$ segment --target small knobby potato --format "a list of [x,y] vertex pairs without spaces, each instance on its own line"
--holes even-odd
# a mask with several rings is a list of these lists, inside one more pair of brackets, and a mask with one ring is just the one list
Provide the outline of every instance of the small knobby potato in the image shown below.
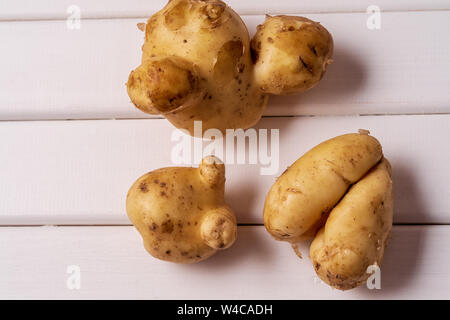
[[219,250],[228,248],[235,242],[237,231],[236,219],[232,210],[224,201],[225,173],[225,166],[218,158],[211,156],[203,159],[199,168],[173,167],[159,169],[148,173],[139,178],[130,189],[127,196],[126,207],[129,218],[142,236],[145,249],[153,256],[159,259],[179,263],[196,263],[209,257]]
[[333,48],[333,39],[329,32],[319,23],[303,17],[287,16],[268,16],[263,24],[258,26],[258,30],[251,43],[255,65],[255,81],[263,92],[274,94],[289,94],[303,92],[315,86],[322,78],[328,65],[332,62]]
[[284,16],[271,17],[261,26],[251,44],[248,30],[238,14],[220,0],[170,0],[167,5],[148,20],[145,29],[145,37],[141,65],[130,73],[127,83],[128,95],[135,106],[146,113],[163,115],[177,128],[188,130],[190,134],[194,135],[194,121],[202,121],[202,131],[215,128],[226,134],[226,129],[249,128],[259,121],[265,109],[269,93],[278,94],[301,92],[313,86],[319,81],[331,59],[333,45],[331,37],[323,26],[305,18]]
[[264,210],[264,225],[275,239],[290,242],[295,249],[295,244],[301,241],[314,239],[310,249],[310,255],[317,273],[322,280],[334,287],[344,290],[358,286],[368,278],[367,267],[374,264],[380,265],[384,254],[384,249],[392,227],[393,205],[391,170],[389,163],[383,156],[382,148],[379,142],[365,131],[359,133],[343,135],[321,143],[301,157],[280,176],[267,195]]

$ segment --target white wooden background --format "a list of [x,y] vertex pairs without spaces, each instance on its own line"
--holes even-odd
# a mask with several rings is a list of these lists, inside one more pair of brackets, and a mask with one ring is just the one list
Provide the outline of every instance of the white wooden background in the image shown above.
[[[260,176],[258,165],[232,165],[227,167],[227,199],[238,215],[239,227],[238,240],[233,247],[197,265],[175,265],[155,260],[145,252],[138,234],[130,224],[124,208],[125,195],[132,182],[144,172],[171,164],[172,134],[174,129],[163,119],[142,114],[129,103],[124,84],[130,70],[138,65],[144,35],[135,26],[165,4],[165,0],[99,1],[1,0],[0,8],[0,298],[94,298],[185,299],[189,298],[250,299],[331,299],[450,298],[450,80],[450,2],[443,0],[379,0],[375,3],[355,0],[332,1],[328,0],[228,1],[242,16],[252,34],[266,13],[302,14],[321,22],[331,31],[335,40],[335,61],[318,87],[301,96],[273,97],[259,128],[280,129],[280,168],[274,176]],[[382,290],[369,290],[364,287],[346,292],[331,289],[318,280],[307,257],[308,245],[302,246],[305,258],[300,261],[287,244],[273,241],[262,226],[262,204],[270,186],[284,169],[304,152],[325,139],[347,132],[355,132],[360,128],[369,129],[381,142],[394,168],[395,200],[395,225],[382,270]],[[366,7],[374,3],[382,9],[380,30],[368,30]],[[66,25],[67,9],[73,3],[81,9],[81,30],[69,30]],[[81,268],[81,289],[67,289],[67,268],[72,264]]]

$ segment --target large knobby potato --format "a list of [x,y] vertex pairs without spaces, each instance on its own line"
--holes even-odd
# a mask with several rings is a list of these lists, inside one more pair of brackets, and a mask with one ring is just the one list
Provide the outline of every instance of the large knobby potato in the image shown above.
[[173,167],[159,169],[148,173],[139,178],[130,189],[127,196],[126,207],[129,218],[142,236],[145,249],[153,256],[159,259],[179,263],[194,263],[208,258],[219,250],[228,248],[235,242],[237,231],[236,219],[232,210],[224,201],[225,169],[220,160],[214,157],[208,157],[203,159],[199,168]]
[[373,137],[369,136],[366,131],[360,133],[343,135],[321,143],[299,159],[280,176],[267,195],[264,210],[264,223],[267,229],[275,239],[295,244],[301,241],[314,239],[310,249],[310,255],[316,271],[320,278],[330,285],[343,290],[358,286],[368,278],[367,267],[374,264],[380,265],[384,254],[384,249],[392,227],[393,205],[391,170],[389,163],[383,156],[381,144]]
[[[220,0],[171,0],[163,9],[152,16],[146,24],[141,65],[130,73],[127,85],[128,96],[136,107],[149,114],[163,114],[176,128],[185,129],[194,135],[194,121],[202,121],[202,130],[216,128],[224,132],[228,129],[245,128],[251,127],[259,121],[267,104],[268,93],[280,94],[301,92],[311,87],[320,80],[327,65],[331,60],[333,40],[325,28],[305,18],[282,16],[270,18],[259,29],[251,47],[249,34],[245,25],[237,13]],[[255,68],[252,56],[256,62]],[[277,30],[285,27],[284,31]]]
[[244,23],[237,13],[220,0],[172,0],[164,8],[149,19],[146,26],[142,60],[142,64],[131,73],[127,85],[129,96],[136,107],[149,114],[162,114],[176,127],[189,130],[192,135],[194,121],[202,121],[202,129],[216,128],[224,132],[228,128],[247,128],[257,123],[261,117],[267,102],[267,95],[260,91],[253,81],[253,66],[251,58],[249,34]]

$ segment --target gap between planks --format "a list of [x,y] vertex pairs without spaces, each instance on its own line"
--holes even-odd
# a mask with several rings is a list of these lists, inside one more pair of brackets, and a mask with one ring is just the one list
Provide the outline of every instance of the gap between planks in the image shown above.
[[[17,22],[48,22],[46,21],[62,22],[67,21],[67,18],[57,17],[44,17],[42,18],[20,18],[22,19],[14,18],[9,19],[7,18],[0,18],[0,23]],[[148,20],[152,14],[156,13],[158,11],[155,11],[148,16],[136,16],[132,15],[128,16],[113,16],[109,17],[97,16],[92,16],[82,17],[81,20],[91,21],[94,20],[102,21],[107,20],[122,20],[141,19]],[[357,14],[366,13],[366,11],[360,10],[327,11],[317,10],[307,11],[309,10],[292,13],[287,13],[287,15],[294,15],[317,14]],[[381,10],[381,13],[410,13],[433,12],[445,12],[450,11],[450,9],[410,9],[412,10],[404,9],[396,9],[392,10],[388,9],[389,10]],[[243,11],[242,12],[238,12],[240,16],[260,16],[265,14],[263,13],[251,13]],[[286,14],[285,12],[281,12],[273,11],[272,14],[275,15],[282,14]]]
[[[17,228],[38,227],[133,227],[133,224],[28,224],[30,225],[22,224],[14,224],[10,225],[0,225],[0,228]],[[397,227],[420,226],[450,226],[450,223],[434,223],[393,223],[393,227],[399,226]],[[263,227],[265,224],[249,223],[238,223],[237,226],[240,227]]]
[[[328,114],[308,115],[304,114],[298,115],[263,115],[260,119],[285,118],[315,118],[338,117],[374,117],[397,116],[441,116],[450,115],[450,112],[443,112],[441,113],[378,113],[370,114],[372,113],[360,114]],[[162,116],[150,116],[146,117],[138,117],[134,118],[130,117],[112,118],[78,118],[70,119],[71,118],[64,119],[48,119],[44,118],[40,119],[18,119],[6,120],[0,119],[0,123],[29,122],[51,122],[74,121],[101,121],[142,120],[165,120],[166,118]]]

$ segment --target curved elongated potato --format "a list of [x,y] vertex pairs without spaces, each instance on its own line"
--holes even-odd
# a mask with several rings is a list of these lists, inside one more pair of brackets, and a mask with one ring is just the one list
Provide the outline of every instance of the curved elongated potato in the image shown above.
[[391,231],[393,216],[393,198],[390,163],[384,158],[381,163],[374,168],[363,178],[354,185],[340,202],[331,212],[324,227],[320,230],[311,245],[310,254],[315,269],[320,278],[331,286],[344,290],[353,288],[365,282],[370,275],[365,272],[370,265],[381,265],[387,241]]
[[289,94],[302,92],[315,86],[322,78],[328,65],[332,62],[333,48],[333,39],[329,32],[321,24],[303,17],[287,16],[268,16],[263,24],[258,26],[258,30],[251,43],[255,62],[255,80],[263,92],[274,94]]
[[275,182],[267,196],[264,209],[264,223],[267,229],[275,239],[290,242],[298,255],[296,243],[303,240],[314,239],[310,249],[310,255],[316,271],[320,278],[330,285],[342,290],[353,288],[361,284],[368,278],[367,267],[374,264],[381,265],[387,240],[392,227],[393,207],[391,172],[390,164],[383,156],[381,144],[362,129],[359,134],[347,134],[326,141],[312,149],[299,159]]
[[172,167],[155,170],[144,175],[135,182],[128,192],[126,205],[129,218],[142,236],[145,249],[153,256],[159,259],[179,263],[194,263],[208,258],[219,250],[228,248],[235,242],[237,230],[236,219],[232,210],[224,201],[225,169],[223,164],[216,157],[206,157],[198,168]]
[[341,198],[352,184],[356,182],[376,164],[382,158],[382,149],[380,143],[374,138],[366,134],[348,134],[331,139],[320,144],[308,152],[287,169],[278,179],[272,187],[266,198],[264,209],[264,223],[268,231],[278,240],[288,241],[293,243],[313,237],[318,228],[321,220],[334,206]]

